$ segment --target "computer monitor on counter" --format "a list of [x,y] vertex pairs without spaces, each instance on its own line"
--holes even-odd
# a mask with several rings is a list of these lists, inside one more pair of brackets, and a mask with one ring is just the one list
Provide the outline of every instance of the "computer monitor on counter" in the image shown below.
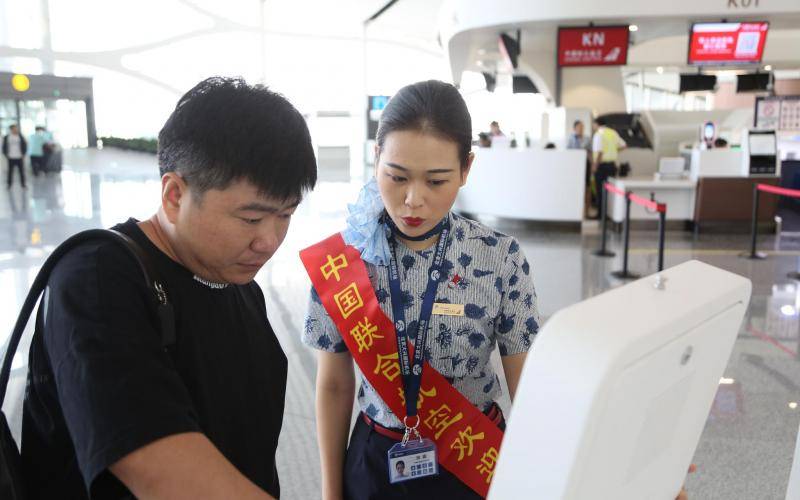
[[751,130],[744,132],[742,143],[744,152],[743,161],[746,162],[746,171],[752,176],[771,176],[779,174],[779,159],[778,155],[776,134],[774,130]]
[[751,297],[750,280],[697,261],[691,261],[556,312],[540,332],[524,366],[490,490],[489,499],[504,500],[537,498],[567,500],[612,498],[616,500],[674,499],[683,483]]

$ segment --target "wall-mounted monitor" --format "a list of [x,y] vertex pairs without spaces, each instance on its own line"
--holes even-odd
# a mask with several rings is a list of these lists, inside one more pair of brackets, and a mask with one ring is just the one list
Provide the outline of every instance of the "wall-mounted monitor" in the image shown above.
[[716,75],[694,74],[681,74],[680,76],[679,93],[689,92],[714,91],[716,87],[717,79]]
[[769,89],[770,79],[770,73],[756,73],[752,74],[737,75],[737,93],[746,92],[751,92],[766,91]]
[[737,22],[733,23],[693,23],[689,38],[688,63],[694,65],[723,65],[756,64],[761,62],[765,45],[769,24],[768,22]]
[[557,52],[559,67],[584,66],[622,65],[627,64],[627,56],[629,41],[629,26],[612,26],[564,27],[559,28],[557,37],[558,47]]
[[512,81],[512,90],[514,94],[521,93],[539,93],[538,89],[529,77],[522,75],[514,75]]
[[496,87],[496,75],[486,72],[482,72],[484,79],[487,92],[494,92]]
[[520,47],[519,32],[516,40],[507,34],[503,33],[500,35],[498,43],[500,52],[512,68],[515,69],[518,67],[518,59],[521,50]]

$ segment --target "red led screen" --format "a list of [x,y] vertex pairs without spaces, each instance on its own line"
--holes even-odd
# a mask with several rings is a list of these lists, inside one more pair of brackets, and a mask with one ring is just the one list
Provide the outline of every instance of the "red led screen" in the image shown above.
[[768,22],[753,22],[749,23],[706,23],[694,25],[690,36],[688,63],[698,65],[715,65],[757,63],[761,61],[765,45],[768,28]]
[[626,65],[627,60],[629,30],[628,26],[616,26],[612,27],[594,27],[560,28],[558,32],[558,66]]

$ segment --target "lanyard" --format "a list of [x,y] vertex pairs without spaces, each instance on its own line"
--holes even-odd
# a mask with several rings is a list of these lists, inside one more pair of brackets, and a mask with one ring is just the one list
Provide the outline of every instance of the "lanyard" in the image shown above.
[[410,359],[407,338],[407,326],[403,304],[399,270],[396,255],[396,247],[397,243],[393,234],[390,239],[391,258],[389,264],[389,280],[393,318],[395,322],[399,360],[403,382],[407,417],[413,417],[417,415],[417,404],[421,383],[424,359],[424,350],[426,336],[440,277],[440,271],[449,242],[450,223],[448,218],[443,224],[433,260],[428,272],[428,280],[419,317],[414,345],[414,354],[413,365]]

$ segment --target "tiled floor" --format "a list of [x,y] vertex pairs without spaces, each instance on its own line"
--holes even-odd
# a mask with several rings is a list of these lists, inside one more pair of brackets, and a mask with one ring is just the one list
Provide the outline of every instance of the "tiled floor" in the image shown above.
[[[686,483],[693,499],[784,499],[800,418],[800,342],[799,333],[800,283],[788,280],[785,273],[800,268],[800,240],[762,236],[759,248],[772,252],[766,261],[742,260],[736,255],[748,245],[748,234],[702,234],[695,240],[690,232],[668,231],[667,238],[666,267],[695,258],[750,278],[754,285],[752,302],[725,374],[728,383],[722,384],[696,453],[697,472]],[[147,218],[158,204],[159,184],[154,156],[114,151],[77,150],[65,152],[65,170],[57,176],[29,180],[29,189],[0,190],[0,346],[4,343],[32,279],[48,253],[69,235],[86,228],[107,227],[128,217]],[[284,498],[319,498],[319,480],[313,400],[315,366],[314,355],[299,342],[309,284],[296,252],[343,226],[347,202],[355,199],[359,185],[323,181],[299,208],[283,247],[256,277],[266,294],[269,315],[290,362],[284,429],[278,453]],[[619,253],[614,259],[600,259],[589,254],[600,244],[596,228],[586,226],[582,233],[567,232],[550,227],[510,221],[490,221],[498,229],[518,237],[532,265],[544,318],[561,308],[619,285],[609,272],[620,268],[619,237],[611,237],[611,248]],[[644,274],[654,273],[657,263],[655,231],[643,230],[631,233],[631,269]],[[4,407],[16,423],[24,381],[24,355],[17,358],[14,385]]]

